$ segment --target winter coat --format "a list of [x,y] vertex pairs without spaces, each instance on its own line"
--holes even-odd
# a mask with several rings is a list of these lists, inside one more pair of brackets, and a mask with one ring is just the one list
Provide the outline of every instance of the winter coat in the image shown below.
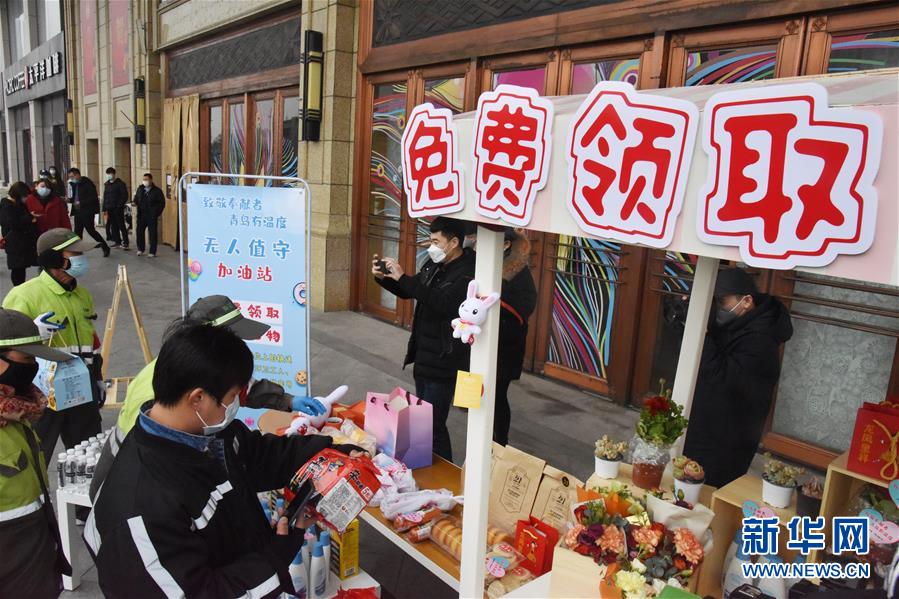
[[37,230],[34,223],[34,218],[30,213],[25,203],[18,203],[8,197],[0,201],[0,234],[5,240],[5,249],[7,260],[7,267],[11,269],[28,268],[37,264],[36,246],[37,238]]
[[520,234],[507,251],[503,261],[503,278],[501,294],[501,305],[497,362],[497,379],[518,380],[521,375],[528,332],[528,321],[536,306],[537,300],[537,290],[529,266],[531,244],[526,236]]
[[84,538],[97,566],[99,584],[104,596],[112,598],[167,597],[274,597],[289,589],[288,567],[303,543],[301,531],[277,537],[262,512],[256,493],[285,486],[300,467],[321,450],[332,445],[329,437],[319,435],[282,437],[251,431],[238,419],[217,436],[223,441],[224,465],[208,447],[204,452],[180,442],[149,433],[138,423],[126,437],[101,488],[84,529]]
[[475,256],[471,249],[466,248],[460,257],[447,264],[427,260],[415,276],[404,275],[397,281],[386,277],[375,280],[384,288],[400,298],[416,300],[412,329],[403,366],[414,363],[413,376],[440,379],[455,379],[458,370],[469,370],[470,346],[453,337],[451,321],[458,316],[459,305],[466,299],[468,283],[474,278]]
[[79,213],[84,219],[88,219],[99,213],[100,205],[96,186],[92,180],[85,176],[82,176],[79,183],[70,183],[72,194],[72,214]]
[[62,198],[66,198],[66,185],[61,179],[53,177],[47,178],[47,180],[54,194],[55,194]]
[[758,447],[780,372],[779,346],[791,338],[793,331],[789,312],[779,300],[767,295],[759,295],[755,309],[722,326],[711,323],[705,338],[684,451],[684,455],[696,460],[705,468],[707,484],[720,487],[745,474]]
[[123,209],[129,198],[129,195],[125,183],[120,178],[116,178],[111,181],[105,182],[104,186],[102,208],[104,212]]
[[165,205],[165,198],[161,189],[154,185],[147,189],[142,185],[140,185],[134,196],[134,203],[137,207],[137,211],[138,220],[152,221],[162,215]]
[[35,191],[26,198],[26,204],[29,211],[38,215],[36,225],[38,236],[51,229],[56,228],[61,228],[72,229],[71,223],[66,202],[52,191],[46,199],[40,198]]

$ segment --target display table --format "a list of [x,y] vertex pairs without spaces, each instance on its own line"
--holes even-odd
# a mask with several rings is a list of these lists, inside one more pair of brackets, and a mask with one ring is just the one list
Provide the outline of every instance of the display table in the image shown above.
[[[455,590],[459,591],[459,563],[430,541],[425,541],[415,544],[408,541],[401,535],[394,531],[390,522],[384,517],[379,508],[368,507],[360,514],[360,518],[370,525],[399,548]],[[460,493],[462,482],[462,472],[459,467],[435,455],[432,466],[414,470],[413,474],[419,489],[436,489],[445,488],[456,494]],[[452,513],[461,516],[461,508],[457,507]]]
[[63,585],[65,590],[71,591],[77,589],[80,584],[82,574],[88,570],[92,564],[83,564],[85,552],[76,551],[76,546],[83,543],[76,522],[76,507],[92,507],[86,484],[80,486],[69,486],[57,489],[56,496],[56,503],[58,511],[58,519],[63,551],[72,567],[72,576],[63,576]]

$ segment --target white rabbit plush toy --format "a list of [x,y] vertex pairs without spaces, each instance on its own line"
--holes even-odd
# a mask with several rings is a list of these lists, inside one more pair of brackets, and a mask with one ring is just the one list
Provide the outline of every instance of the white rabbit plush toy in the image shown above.
[[451,323],[453,330],[453,337],[459,339],[464,343],[473,344],[475,336],[481,333],[481,326],[486,320],[488,309],[499,300],[500,294],[495,292],[483,297],[477,296],[478,283],[473,279],[468,285],[467,298],[459,307],[459,318],[453,319]]

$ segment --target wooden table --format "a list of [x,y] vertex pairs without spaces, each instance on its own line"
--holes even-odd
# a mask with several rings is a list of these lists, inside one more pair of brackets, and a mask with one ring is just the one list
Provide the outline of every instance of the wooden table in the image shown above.
[[[620,463],[618,477],[615,479],[604,479],[592,474],[585,484],[587,489],[608,487],[613,483],[618,483],[627,485],[631,493],[636,497],[642,497],[646,494],[645,490],[635,485],[632,480],[632,465],[627,463]],[[710,506],[713,494],[717,488],[707,485],[703,485],[700,494],[700,503],[706,506]],[[670,491],[673,487],[673,477],[667,472],[663,475],[661,486],[663,490]]]
[[[385,518],[379,508],[368,507],[360,514],[360,518],[367,523],[445,583],[457,591],[459,590],[460,565],[458,561],[451,557],[431,541],[424,541],[420,543],[411,543],[400,534],[394,531],[390,521]],[[432,466],[414,470],[413,475],[420,489],[436,489],[445,488],[458,495],[462,486],[462,472],[459,467],[435,455]],[[461,518],[461,507],[457,506],[452,513]]]

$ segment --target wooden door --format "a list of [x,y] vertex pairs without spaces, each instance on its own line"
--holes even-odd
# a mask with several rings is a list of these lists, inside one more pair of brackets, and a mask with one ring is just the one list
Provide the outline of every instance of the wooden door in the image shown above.
[[161,184],[166,196],[166,203],[161,225],[162,229],[161,236],[163,243],[176,247],[178,243],[178,181],[181,171],[181,111],[182,105],[181,98],[167,98],[164,103],[163,114],[163,180]]

